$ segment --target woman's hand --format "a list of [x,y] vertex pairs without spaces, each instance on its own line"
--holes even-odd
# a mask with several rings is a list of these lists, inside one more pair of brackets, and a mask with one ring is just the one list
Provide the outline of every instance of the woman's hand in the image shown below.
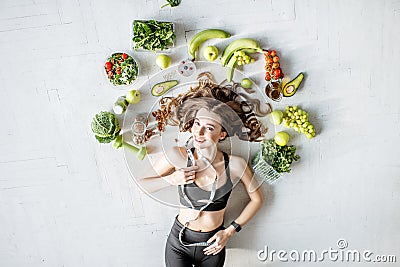
[[198,168],[198,166],[190,166],[192,167],[188,167],[177,169],[176,171],[169,175],[164,177],[164,179],[173,185],[179,185],[193,183],[195,178],[195,173]]
[[227,243],[229,239],[233,234],[234,230],[232,231],[231,227],[228,228],[223,230],[218,231],[215,235],[208,240],[207,243],[211,243],[215,241],[214,243],[203,250],[206,256],[207,255],[215,255],[219,253],[225,246]]

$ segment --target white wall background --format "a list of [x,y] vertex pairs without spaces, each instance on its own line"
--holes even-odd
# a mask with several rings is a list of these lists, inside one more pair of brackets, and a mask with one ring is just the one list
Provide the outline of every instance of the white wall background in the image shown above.
[[[164,244],[176,210],[162,205],[140,192],[129,172],[122,152],[96,142],[89,127],[92,116],[100,110],[108,109],[121,92],[110,87],[102,72],[103,59],[112,51],[130,50],[130,25],[134,18],[148,18],[173,21],[177,24],[177,46],[172,56],[175,64],[185,55],[186,39],[204,28],[224,28],[238,37],[254,37],[266,48],[275,48],[280,51],[284,72],[292,77],[300,71],[308,73],[304,86],[294,97],[273,107],[279,108],[289,104],[299,104],[308,111],[319,132],[318,137],[310,141],[306,138],[293,137],[302,158],[285,179],[273,186],[263,186],[266,200],[264,207],[242,232],[230,240],[226,266],[303,266],[307,263],[260,262],[256,252],[266,246],[274,250],[337,249],[336,243],[339,238],[347,239],[349,249],[370,250],[376,254],[397,255],[397,263],[387,263],[382,266],[400,266],[400,212],[400,162],[399,158],[400,124],[400,87],[398,82],[400,71],[400,0],[371,1],[239,1],[183,0],[180,7],[159,9],[163,1],[45,0],[1,0],[0,5],[0,108],[2,116],[0,141],[0,266],[163,266]],[[154,54],[136,54],[143,70],[139,85],[157,71]],[[238,211],[235,204],[243,201],[243,191],[238,187],[227,218],[233,218]],[[250,67],[244,70],[262,86],[262,68],[253,71]],[[324,264],[343,266],[360,266],[360,264],[325,260]],[[369,266],[381,266],[376,263],[362,264]]]

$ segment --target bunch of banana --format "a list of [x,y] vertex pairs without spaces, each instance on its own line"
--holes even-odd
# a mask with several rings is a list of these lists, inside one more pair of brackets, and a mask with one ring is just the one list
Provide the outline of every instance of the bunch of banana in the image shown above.
[[202,43],[210,39],[215,38],[228,38],[232,35],[222,30],[218,29],[209,29],[200,32],[194,35],[189,42],[188,47],[188,53],[192,60],[195,60],[195,55],[198,48]]
[[262,52],[262,48],[261,48],[256,40],[249,38],[242,38],[237,40],[236,40],[231,43],[225,48],[221,57],[221,61],[222,65],[227,67],[227,79],[229,82],[232,81],[235,66],[239,63],[238,61],[244,57],[251,60],[248,62],[253,62],[247,54],[250,54],[258,52]]

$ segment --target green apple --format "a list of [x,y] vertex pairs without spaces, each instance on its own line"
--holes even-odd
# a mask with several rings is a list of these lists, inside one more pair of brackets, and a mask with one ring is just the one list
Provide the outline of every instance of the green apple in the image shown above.
[[141,97],[140,96],[140,92],[136,90],[132,90],[126,94],[126,101],[131,104],[135,104],[139,102]]
[[279,145],[280,146],[285,146],[288,142],[290,137],[288,133],[281,131],[283,132],[280,132],[276,133],[274,139],[275,143]]
[[165,69],[169,67],[172,61],[170,57],[169,56],[164,54],[161,54],[156,57],[156,63],[161,69]]
[[212,61],[216,60],[219,54],[218,49],[214,46],[208,46],[204,49],[203,54],[203,55],[207,61]]
[[246,78],[245,78],[241,80],[241,86],[246,89],[248,88],[252,88],[251,87],[253,83],[250,79]]
[[269,116],[270,122],[275,125],[280,125],[282,123],[283,117],[283,112],[279,110],[274,110],[276,111],[271,112]]

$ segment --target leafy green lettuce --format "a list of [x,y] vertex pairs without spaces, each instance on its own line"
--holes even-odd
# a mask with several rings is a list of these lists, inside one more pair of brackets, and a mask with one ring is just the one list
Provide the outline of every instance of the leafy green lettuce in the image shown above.
[[173,30],[173,22],[164,22],[152,20],[145,21],[141,20],[135,20],[133,24],[133,41],[135,50],[140,48],[152,51],[163,50],[167,49],[174,44],[174,41],[176,37]]

